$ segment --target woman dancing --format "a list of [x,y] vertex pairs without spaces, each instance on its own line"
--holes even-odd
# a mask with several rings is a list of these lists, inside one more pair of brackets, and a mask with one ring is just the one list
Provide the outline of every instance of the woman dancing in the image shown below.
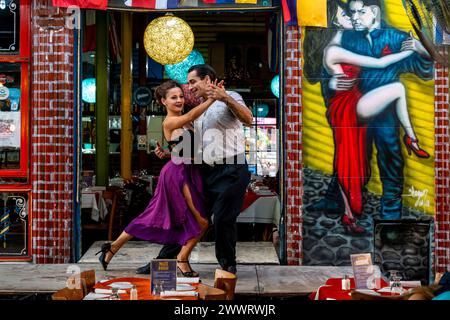
[[[189,263],[189,257],[192,250],[208,226],[208,222],[204,204],[204,195],[202,179],[199,168],[183,160],[181,152],[178,156],[172,156],[171,160],[162,168],[154,195],[146,209],[128,225],[119,237],[113,243],[104,243],[101,248],[99,259],[105,271],[115,253],[128,241],[135,237],[155,243],[164,244],[179,244],[183,246],[177,257],[177,269],[186,277],[197,277],[198,273],[193,271]],[[155,91],[157,102],[166,107],[167,115],[163,122],[163,132],[170,149],[180,143],[187,130],[192,130],[191,123],[203,113],[215,100],[210,98],[185,114],[181,114],[185,103],[181,86],[175,81],[170,80],[161,84]]]
[[[338,29],[353,29],[350,17],[345,12],[345,4],[339,0],[328,1],[329,16],[335,28],[320,29],[316,28],[311,28],[307,30],[304,47],[306,56],[319,63],[305,65],[305,75],[309,82],[314,83],[325,76],[321,70],[325,70],[330,79],[327,84],[333,93],[328,102],[327,118],[333,131],[335,150],[333,166],[339,182],[340,191],[344,199],[345,211],[341,221],[354,233],[365,233],[364,229],[356,224],[354,214],[361,215],[363,210],[362,197],[362,190],[369,177],[369,166],[367,162],[366,137],[366,121],[381,113],[393,103],[398,118],[406,133],[403,139],[410,155],[411,151],[420,158],[428,158],[429,154],[419,147],[417,138],[411,123],[407,106],[406,95],[404,87],[399,81],[379,87],[363,95],[356,84],[361,68],[383,68],[407,58],[414,53],[415,47],[413,38],[403,41],[401,52],[387,55],[377,58],[360,55],[342,48],[341,41],[343,31]],[[338,78],[344,78],[349,82],[355,84],[349,89],[343,90],[337,86]]]

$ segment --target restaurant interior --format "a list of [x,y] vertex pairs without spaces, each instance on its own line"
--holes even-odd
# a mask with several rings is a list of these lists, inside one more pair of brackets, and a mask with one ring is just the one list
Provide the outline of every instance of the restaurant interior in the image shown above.
[[[96,241],[115,238],[131,220],[142,212],[149,203],[158,180],[159,172],[168,159],[159,159],[154,152],[157,142],[164,148],[167,144],[162,135],[162,123],[166,112],[155,102],[153,95],[155,87],[165,79],[172,78],[184,82],[177,74],[151,59],[145,51],[144,34],[147,24],[161,14],[133,12],[131,47],[123,47],[121,39],[121,25],[120,13],[108,10],[108,61],[107,65],[108,99],[108,186],[96,185],[96,129],[99,124],[96,118],[95,86],[96,68],[95,13],[87,10],[84,27],[82,71],[81,174],[82,195],[81,200],[81,255]],[[252,178],[238,223],[238,241],[270,241],[277,248],[277,230],[280,213],[278,169],[279,165],[278,153],[279,147],[279,82],[275,82],[279,66],[279,47],[276,29],[279,25],[279,16],[272,12],[188,12],[177,12],[176,16],[187,22],[192,29],[195,37],[193,64],[205,62],[213,66],[221,79],[225,79],[225,89],[239,92],[254,114],[253,126],[245,128],[246,155]],[[121,172],[121,163],[123,156],[120,148],[122,120],[121,113],[121,60],[125,50],[131,51],[132,71],[131,139],[132,143],[131,161],[132,179],[123,179]],[[196,103],[186,90],[186,109]],[[213,232],[207,232],[201,241],[214,241]]]

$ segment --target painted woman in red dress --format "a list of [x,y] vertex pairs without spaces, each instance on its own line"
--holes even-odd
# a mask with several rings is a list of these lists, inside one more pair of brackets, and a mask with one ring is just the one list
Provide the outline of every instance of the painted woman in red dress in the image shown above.
[[[358,88],[358,79],[360,68],[385,68],[410,56],[415,51],[415,42],[412,38],[402,43],[402,52],[391,54],[387,50],[386,55],[380,58],[376,58],[357,54],[341,47],[342,30],[328,28],[321,31],[329,34],[325,37],[317,37],[328,43],[323,50],[323,66],[331,78],[327,86],[335,92],[329,99],[327,117],[333,132],[335,147],[335,152],[333,166],[338,179],[340,190],[344,200],[345,211],[341,221],[354,233],[364,233],[365,229],[357,225],[354,215],[361,215],[363,210],[362,191],[364,186],[367,182],[370,168],[367,160],[366,139],[366,122],[382,112],[393,103],[398,118],[405,131],[404,141],[409,153],[414,152],[417,157],[428,158],[429,154],[418,146],[418,141],[414,132],[409,116],[404,86],[399,81],[375,89],[363,95]],[[338,29],[349,29],[353,27],[350,18],[345,12],[342,5],[338,4],[332,22]],[[345,78],[348,85],[339,87],[338,78]]]

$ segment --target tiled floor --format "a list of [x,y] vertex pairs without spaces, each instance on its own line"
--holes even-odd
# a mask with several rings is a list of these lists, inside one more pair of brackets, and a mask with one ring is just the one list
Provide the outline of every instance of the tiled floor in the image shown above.
[[[236,248],[238,264],[267,264],[276,265],[280,263],[275,249],[272,242],[238,242]],[[157,244],[153,244],[143,241],[128,241],[114,257],[110,264],[139,263],[144,264],[155,258],[162,246]],[[214,242],[201,242],[194,248],[190,259],[191,263],[200,264],[215,264],[217,261],[215,254]],[[105,241],[96,241],[82,257],[78,263],[94,263],[98,261],[98,256],[94,255],[100,250],[101,244]]]
[[[279,265],[277,254],[271,242],[237,242],[237,270],[238,280],[236,288],[236,299],[250,299],[264,297],[304,297],[325,283],[328,278],[341,277],[352,272],[350,267],[316,266],[291,266]],[[91,269],[95,270],[97,280],[119,277],[137,277],[148,278],[150,275],[135,275],[135,269],[155,258],[161,246],[139,241],[129,241],[108,265],[108,270],[104,272],[95,253],[99,251],[102,241],[94,243],[78,263],[66,264],[0,263],[0,295],[31,293],[49,294],[66,286],[66,278],[72,274]],[[213,285],[215,268],[219,268],[214,253],[214,242],[201,242],[191,255],[192,268],[199,272],[202,282],[208,285]]]
[[[257,265],[237,265],[237,272],[238,279],[236,289],[236,296],[245,299],[253,297],[281,297],[304,296],[322,286],[328,278],[337,277],[342,277],[346,274],[351,274],[351,267],[303,266]],[[135,269],[140,265],[135,263],[121,263],[111,264],[106,272],[102,269],[100,263],[61,264],[44,264],[18,263],[12,264],[0,263],[0,296],[5,294],[34,293],[47,294],[52,293],[66,286],[66,279],[72,274],[91,269],[95,270],[97,280],[119,277],[135,277],[148,278],[150,275],[135,275]],[[192,264],[193,269],[199,272],[202,282],[208,285],[214,285],[214,270],[220,266],[216,264]]]

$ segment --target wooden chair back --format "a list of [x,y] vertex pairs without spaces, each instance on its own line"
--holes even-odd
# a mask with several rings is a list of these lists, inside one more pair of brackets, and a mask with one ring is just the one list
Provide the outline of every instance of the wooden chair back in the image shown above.
[[87,270],[80,273],[80,278],[83,279],[84,279],[85,286],[85,290],[86,294],[90,292],[94,292],[94,286],[96,282],[96,279],[95,270],[91,269],[93,270]]
[[[80,279],[80,286],[73,288],[66,287],[57,291],[51,295],[52,300],[82,300],[86,294],[86,283],[84,279]],[[71,280],[69,277],[69,281]]]
[[[118,198],[116,190],[108,190],[108,189],[102,192],[102,196],[105,201],[106,205],[108,209],[108,213],[106,217],[106,221],[94,222],[86,223],[82,224],[82,229],[91,231],[89,232],[95,231],[98,236],[97,231],[101,231],[106,233],[107,240],[112,241],[113,239],[113,233],[115,226],[116,217],[117,199]],[[104,239],[104,235],[102,235],[102,239]]]
[[[117,192],[114,190],[110,190],[106,189],[108,190],[103,191],[102,196],[104,199],[108,208],[108,217],[109,215],[108,224],[108,240],[111,241],[113,240],[113,232],[116,212],[117,202],[117,197],[118,199]],[[111,206],[108,205],[111,204]]]
[[78,274],[71,275],[67,280],[66,284],[68,289],[75,288],[79,289],[79,288],[83,289],[84,295],[94,291],[94,286],[96,282],[95,270],[91,269],[93,270],[87,270],[82,272]]
[[217,269],[215,271],[214,283],[214,287],[222,290],[225,291],[226,295],[226,300],[232,300],[234,299],[235,291],[237,280],[237,276],[234,274],[225,270]]
[[200,300],[227,300],[226,297],[226,292],[223,290],[216,288],[200,283],[198,287],[198,292],[199,296],[198,296]]

